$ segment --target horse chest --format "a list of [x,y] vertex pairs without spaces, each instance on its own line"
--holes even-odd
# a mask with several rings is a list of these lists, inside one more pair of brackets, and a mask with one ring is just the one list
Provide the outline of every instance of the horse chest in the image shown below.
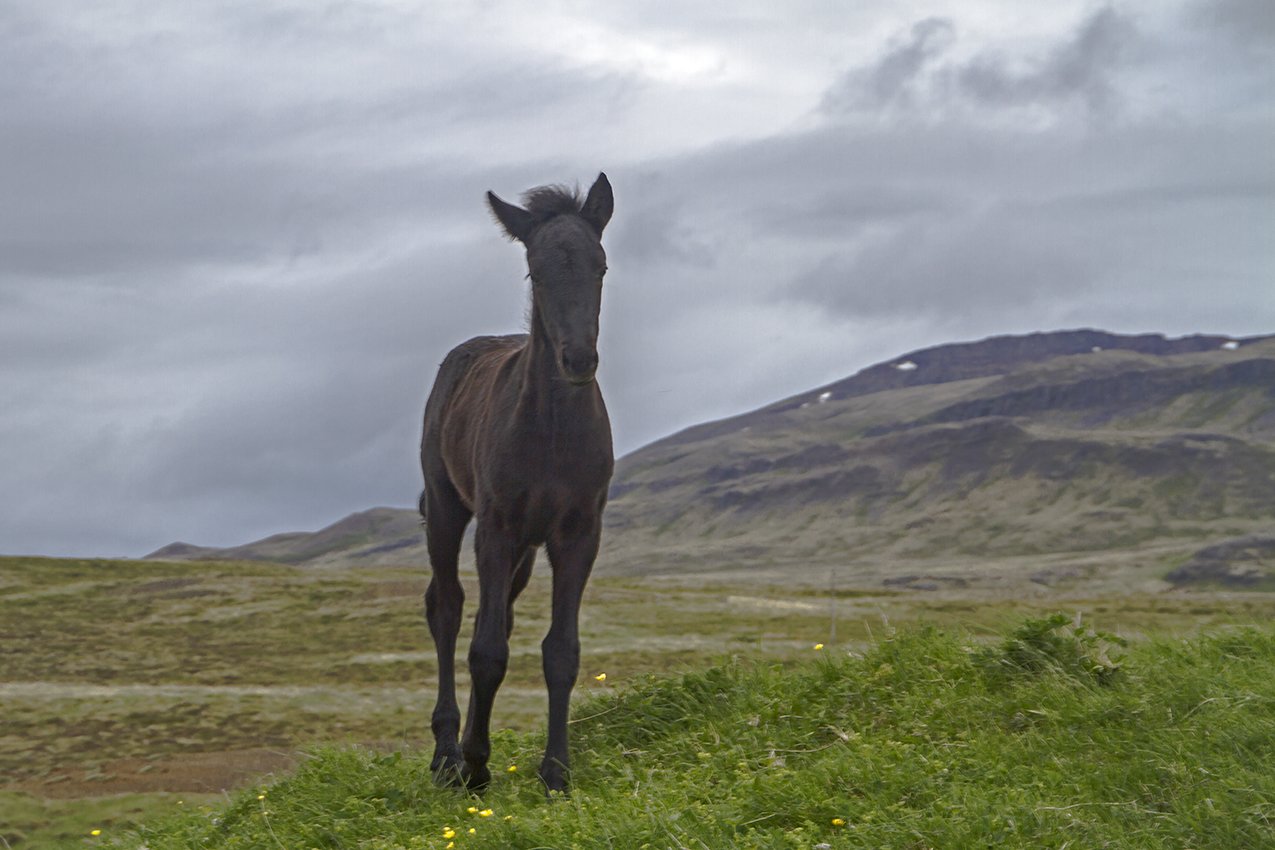
[[586,441],[575,440],[556,443],[529,441],[511,444],[506,452],[494,452],[489,458],[491,465],[478,473],[479,522],[485,516],[492,522],[505,526],[528,540],[539,542],[572,517],[595,513],[610,481],[612,463],[609,446],[592,446]]
[[502,476],[505,481],[531,493],[561,500],[574,492],[589,500],[600,490],[605,489],[610,480],[611,464],[609,452],[577,445],[573,447],[561,446],[527,446],[514,450],[516,472]]

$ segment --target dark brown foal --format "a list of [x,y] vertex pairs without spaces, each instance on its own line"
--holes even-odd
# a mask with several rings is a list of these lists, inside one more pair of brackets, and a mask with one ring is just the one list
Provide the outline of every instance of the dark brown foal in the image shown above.
[[[529,580],[537,547],[544,545],[552,568],[552,624],[541,645],[549,702],[548,742],[539,773],[548,791],[566,790],[569,764],[567,729],[569,700],[579,669],[578,613],[583,592],[597,552],[613,457],[609,418],[596,380],[598,322],[606,257],[599,240],[613,210],[612,188],[601,174],[584,198],[555,186],[528,191],[520,208],[488,193],[489,206],[508,235],[524,244],[533,288],[530,334],[474,338],[454,348],[443,361],[425,409],[421,456],[425,485],[421,500],[433,575],[426,594],[426,614],[439,659],[439,692],[431,723],[436,742],[432,766],[437,778],[480,790],[489,783],[489,724],[494,698],[506,672],[514,602]],[[458,747],[459,711],[455,693],[454,658],[464,596],[456,570],[464,529],[475,516],[479,603],[469,655],[471,693],[463,736]]]

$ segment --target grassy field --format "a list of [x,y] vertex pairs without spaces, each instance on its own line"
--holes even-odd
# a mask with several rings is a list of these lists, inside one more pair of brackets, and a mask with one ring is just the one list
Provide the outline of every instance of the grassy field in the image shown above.
[[[0,570],[0,847],[58,848],[93,844],[142,818],[225,803],[223,791],[247,786],[265,774],[284,775],[315,745],[362,745],[372,749],[324,757],[419,769],[413,754],[427,742],[434,660],[421,612],[425,572],[409,568],[310,569],[263,564],[180,563],[2,558]],[[1007,596],[956,588],[888,590],[877,586],[782,586],[771,573],[734,572],[717,574],[671,573],[643,580],[599,577],[587,592],[582,628],[584,674],[578,692],[585,700],[627,689],[646,674],[697,674],[713,664],[733,664],[736,671],[809,658],[816,642],[827,656],[879,650],[881,637],[925,623],[958,630],[973,643],[992,641],[1025,618],[1054,610],[1080,611],[1103,627],[1139,641],[1275,620],[1275,596],[1267,594],[1105,592],[1100,598],[1036,587],[1034,595]],[[542,573],[519,602],[510,672],[497,704],[494,725],[507,730],[506,752],[530,753],[544,710],[538,644],[547,626],[547,579]],[[606,671],[605,684],[591,676]]]
[[1258,848],[1275,846],[1275,628],[1235,631],[1198,641],[1147,641],[1121,658],[1119,644],[1059,619],[1026,622],[991,647],[966,634],[924,629],[890,634],[860,654],[837,652],[788,666],[739,662],[677,677],[650,679],[578,706],[576,789],[569,798],[546,801],[535,774],[539,735],[503,734],[494,755],[505,768],[482,799],[431,786],[426,753],[379,753],[366,749],[320,749],[291,777],[239,793],[225,808],[187,813],[105,843],[120,848],[365,848],[371,850],[430,848],[955,848],[959,847]]

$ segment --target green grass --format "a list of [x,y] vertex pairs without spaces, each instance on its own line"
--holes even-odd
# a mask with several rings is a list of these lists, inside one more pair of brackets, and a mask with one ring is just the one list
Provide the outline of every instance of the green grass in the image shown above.
[[168,794],[125,794],[102,798],[74,799],[43,799],[29,794],[0,791],[0,847],[31,847],[35,848],[100,846],[102,842],[93,838],[91,831],[113,823],[134,822],[160,817],[187,807],[207,806],[214,803],[224,803],[224,798],[212,795]]
[[537,734],[505,732],[494,740],[495,783],[481,799],[431,785],[427,753],[326,748],[315,751],[292,776],[239,793],[224,809],[186,813],[150,824],[138,834],[102,836],[101,844],[122,848],[358,848],[362,850],[521,848],[956,848],[968,847],[1275,848],[1275,627],[1230,629],[1203,638],[1150,640],[1122,649],[1115,640],[1057,619],[1025,621],[989,645],[960,630],[910,629],[886,636],[857,654],[826,650],[787,666],[741,660],[679,676],[649,677],[576,706],[574,792],[568,799],[545,800],[534,771],[542,742]]

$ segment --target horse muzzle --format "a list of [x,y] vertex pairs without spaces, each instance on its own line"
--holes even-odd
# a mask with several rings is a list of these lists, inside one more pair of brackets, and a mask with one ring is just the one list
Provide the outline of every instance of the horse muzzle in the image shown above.
[[595,348],[573,347],[565,347],[562,351],[559,364],[560,370],[564,377],[571,383],[575,385],[584,385],[594,381],[598,364],[598,355]]

